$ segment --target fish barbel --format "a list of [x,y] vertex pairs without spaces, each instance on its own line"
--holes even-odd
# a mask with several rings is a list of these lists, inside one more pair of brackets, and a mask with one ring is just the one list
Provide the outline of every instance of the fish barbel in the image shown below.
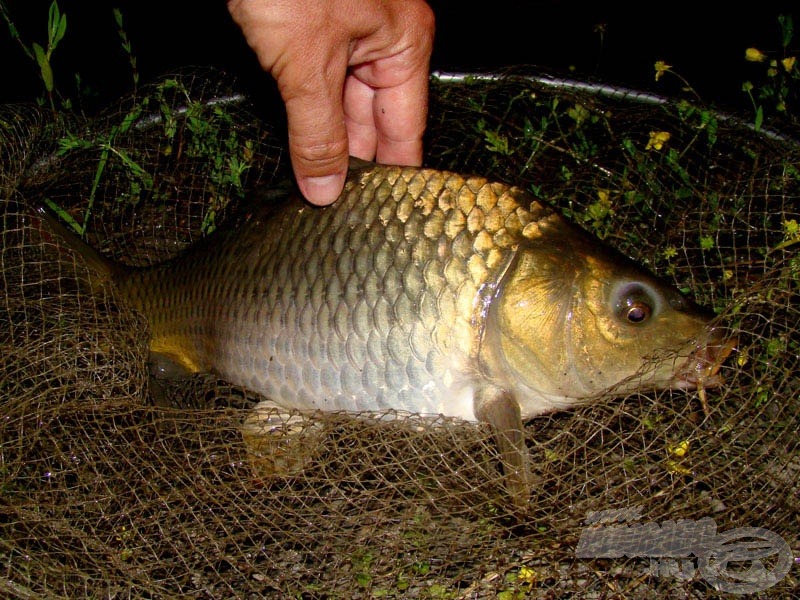
[[354,162],[343,193],[334,205],[322,208],[307,204],[295,193],[282,203],[256,199],[235,226],[221,228],[173,260],[145,269],[112,269],[112,277],[124,298],[145,315],[151,329],[151,355],[190,372],[209,371],[260,394],[287,409],[358,412],[392,410],[423,414],[439,414],[492,424],[506,471],[506,487],[519,505],[528,502],[527,457],[521,420],[607,396],[648,389],[711,387],[719,383],[719,368],[736,343],[712,326],[712,315],[577,227],[518,187],[438,170]]

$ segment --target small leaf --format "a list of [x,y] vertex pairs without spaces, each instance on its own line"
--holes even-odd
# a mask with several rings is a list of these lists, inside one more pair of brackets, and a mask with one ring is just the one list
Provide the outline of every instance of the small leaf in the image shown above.
[[54,87],[53,74],[51,66],[47,55],[42,47],[36,43],[32,43],[37,62],[39,64],[41,76],[46,89],[48,93],[52,92]]
[[61,41],[66,33],[67,23],[67,16],[63,15],[61,18],[56,36],[53,42],[52,46],[55,47],[57,43]]
[[48,17],[48,51],[52,51],[63,37],[65,33],[67,24],[66,20],[66,16],[61,14],[56,1],[54,0],[50,6]]
[[49,8],[48,17],[48,31],[52,39],[53,36],[58,26],[60,19],[60,12],[56,1],[54,0],[51,4]]
[[782,30],[782,46],[784,49],[788,47],[791,42],[793,35],[793,22],[792,15],[790,14],[788,15],[779,15],[778,20]]
[[12,38],[18,40],[20,39],[19,33],[13,23],[8,22],[7,24],[8,26],[9,32]]
[[81,237],[83,236],[85,229],[65,210],[60,206],[48,198],[44,198],[45,204],[62,220]]
[[763,121],[763,107],[759,106],[756,111],[754,127],[756,131],[760,131]]
[[32,46],[37,62],[40,66],[44,63],[46,59],[46,55],[44,50],[42,46],[35,42],[32,45]]
[[40,65],[41,75],[47,92],[50,93],[54,90],[53,71],[48,60],[44,64]]
[[71,151],[79,149],[88,149],[94,147],[92,142],[78,137],[72,133],[68,133],[66,136],[58,140],[58,144],[59,148],[57,152],[57,156],[63,156]]

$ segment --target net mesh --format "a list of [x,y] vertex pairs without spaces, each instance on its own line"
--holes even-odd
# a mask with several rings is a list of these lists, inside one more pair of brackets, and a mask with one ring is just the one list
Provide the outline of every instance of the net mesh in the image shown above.
[[[27,106],[5,106],[0,113],[0,208],[2,217],[0,335],[0,591],[8,598],[38,598],[479,597],[707,597],[716,593],[708,578],[649,572],[648,558],[577,558],[576,547],[593,511],[636,507],[649,522],[712,517],[720,532],[741,527],[769,528],[800,555],[800,445],[798,441],[800,348],[800,231],[800,154],[795,131],[763,132],[707,107],[619,90],[516,73],[434,77],[425,164],[517,183],[554,203],[571,219],[717,311],[739,337],[738,349],[723,367],[724,385],[703,392],[643,392],[533,419],[525,427],[537,485],[527,513],[521,515],[504,497],[495,446],[485,425],[393,414],[321,415],[299,421],[306,449],[298,475],[269,477],[243,438],[243,426],[259,397],[208,375],[170,383],[154,398],[147,370],[147,325],[106,284],[92,282],[91,266],[39,226],[35,208],[46,203],[103,254],[128,265],[149,265],[170,258],[215,228],[254,187],[277,186],[289,177],[281,117],[260,119],[236,86],[217,72],[191,72],[163,78],[90,120]],[[782,598],[798,585],[795,570],[761,593]]]

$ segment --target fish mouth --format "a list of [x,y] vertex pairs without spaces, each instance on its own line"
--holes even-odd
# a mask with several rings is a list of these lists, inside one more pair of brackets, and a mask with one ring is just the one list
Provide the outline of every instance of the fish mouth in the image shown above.
[[734,336],[725,336],[718,330],[713,330],[705,343],[697,344],[694,350],[680,368],[674,374],[674,388],[689,390],[711,388],[719,386],[723,383],[723,378],[719,371],[722,365],[738,344],[738,338]]

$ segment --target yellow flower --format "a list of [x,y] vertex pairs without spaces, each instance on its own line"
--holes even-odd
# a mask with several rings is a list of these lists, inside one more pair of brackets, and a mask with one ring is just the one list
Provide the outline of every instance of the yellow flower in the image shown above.
[[745,366],[748,362],[748,358],[747,349],[739,349],[736,360],[737,366],[741,367]]
[[692,474],[691,470],[681,465],[677,462],[673,460],[666,460],[666,466],[667,470],[670,474],[677,475],[684,475],[684,476]]
[[786,72],[791,72],[794,67],[796,61],[796,57],[792,56],[793,57],[787,57],[781,60],[781,62]]
[[687,453],[689,449],[690,443],[688,440],[684,440],[674,445],[668,444],[667,449],[668,453],[678,458],[684,457]]
[[648,150],[653,150],[660,151],[663,147],[669,140],[671,136],[670,132],[662,131],[650,131],[650,137],[645,149]]
[[521,582],[527,583],[531,585],[536,582],[537,576],[535,571],[529,567],[524,566],[520,568],[517,580]]
[[661,76],[672,68],[672,66],[660,60],[655,62],[655,70],[656,72],[655,77],[655,81],[658,81],[661,77]]
[[767,56],[758,49],[753,47],[748,47],[745,52],[745,60],[752,62],[762,62],[766,60]]

